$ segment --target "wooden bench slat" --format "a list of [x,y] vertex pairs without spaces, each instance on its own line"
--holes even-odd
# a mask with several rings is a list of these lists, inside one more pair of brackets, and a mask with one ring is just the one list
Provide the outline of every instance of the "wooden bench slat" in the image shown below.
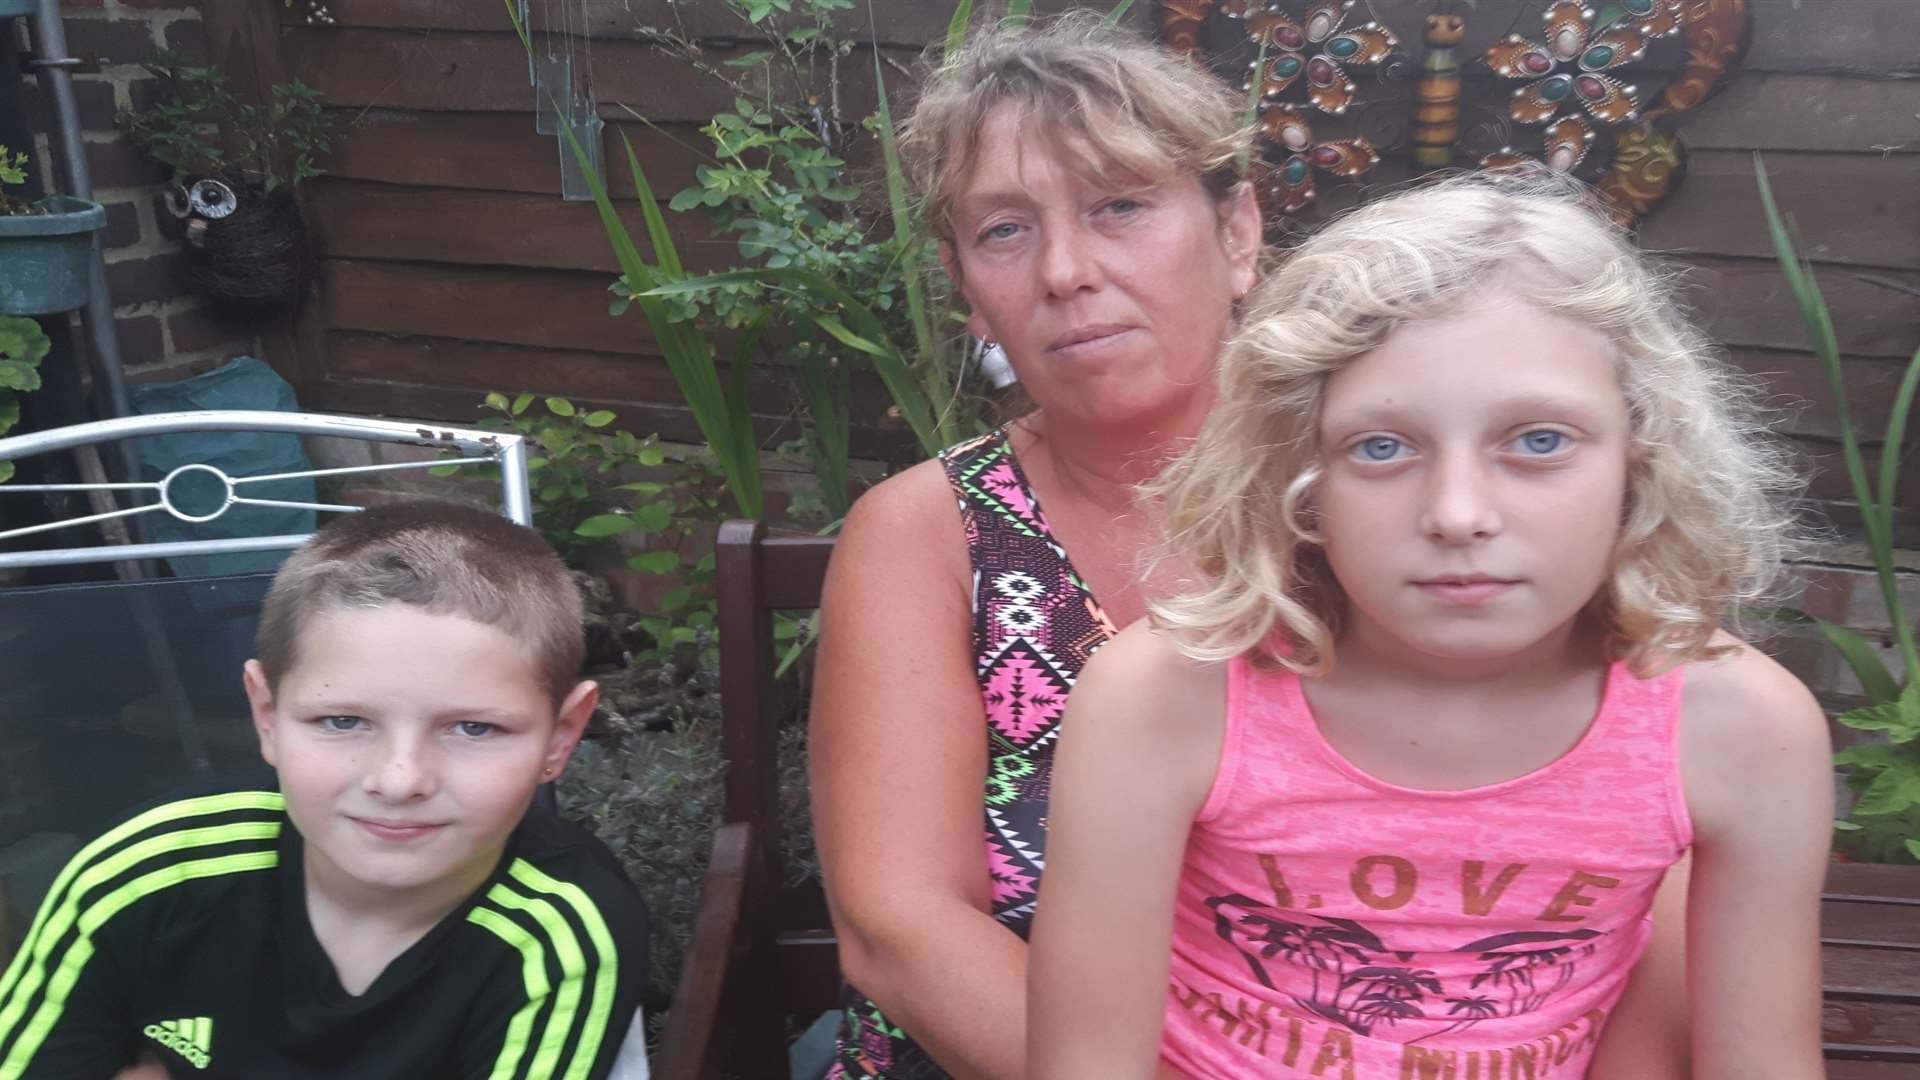
[[1826,880],[1826,893],[1888,899],[1903,899],[1920,904],[1920,873],[1910,866],[1852,863],[1832,863],[1829,868]]

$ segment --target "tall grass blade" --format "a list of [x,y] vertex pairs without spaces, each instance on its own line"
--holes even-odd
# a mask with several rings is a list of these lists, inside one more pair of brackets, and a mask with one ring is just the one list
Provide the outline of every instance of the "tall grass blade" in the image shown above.
[[1006,16],[1004,22],[1009,27],[1017,30],[1025,27],[1030,19],[1031,11],[1031,0],[1008,0]]
[[[737,509],[744,517],[762,517],[761,479],[744,408],[737,418],[729,413],[729,400],[716,372],[710,340],[672,319],[664,304],[647,293],[661,283],[661,275],[643,259],[624,221],[619,216],[604,183],[570,126],[560,128],[581,168],[606,235],[635,300],[661,348],[674,379],[719,464]],[[630,143],[627,150],[655,253],[664,266],[680,266],[677,253]],[[532,43],[512,0],[504,0],[509,16],[524,47],[531,51]]]
[[904,290],[916,353],[921,369],[929,372],[930,378],[921,380],[923,387],[937,387],[943,398],[935,413],[937,434],[943,447],[956,441],[944,398],[947,381],[935,362],[935,341],[920,269],[910,257],[919,238],[919,232],[914,221],[895,135],[892,114],[884,77],[876,50],[875,58],[879,138],[885,170],[886,186],[895,247],[902,255]]
[[[1259,122],[1259,111],[1266,68],[1267,35],[1261,34],[1252,74],[1243,124],[1247,128],[1255,128]],[[1238,154],[1236,169],[1238,176],[1242,179],[1248,178],[1253,152],[1253,141],[1247,141]]]
[[1108,28],[1116,27],[1132,7],[1135,0],[1121,0],[1103,17],[1102,25]]
[[[1814,277],[1811,263],[1799,253],[1788,225],[1777,205],[1761,154],[1753,154],[1756,178],[1772,244],[1778,261],[1801,314],[1808,338],[1826,374],[1842,438],[1843,459],[1862,519],[1887,613],[1894,628],[1908,679],[1920,676],[1920,651],[1901,602],[1894,567],[1890,504],[1878,498],[1868,478],[1847,402],[1842,365],[1830,311]],[[1897,408],[1893,418],[1904,430],[1906,409]]]
[[951,56],[956,53],[964,46],[973,9],[973,0],[959,0],[947,28],[943,49],[943,57]]
[[851,504],[849,484],[850,460],[850,385],[848,364],[836,364],[818,350],[809,350],[799,365],[803,392],[812,419],[815,447],[814,469],[824,499],[833,517],[845,516]]
[[1859,634],[1822,620],[1816,620],[1819,632],[1839,653],[1857,678],[1871,703],[1877,705],[1893,701],[1900,696],[1900,688],[1872,644]]

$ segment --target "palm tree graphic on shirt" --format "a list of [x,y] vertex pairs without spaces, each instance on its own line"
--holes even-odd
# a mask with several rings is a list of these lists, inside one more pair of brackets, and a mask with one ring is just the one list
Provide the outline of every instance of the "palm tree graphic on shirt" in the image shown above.
[[1299,1008],[1363,1035],[1410,1020],[1452,1021],[1409,1042],[1417,1042],[1465,1029],[1490,1018],[1513,1016],[1539,1008],[1573,981],[1578,961],[1592,955],[1599,930],[1509,932],[1471,941],[1450,951],[1475,954],[1482,965],[1463,988],[1449,996],[1445,982],[1434,970],[1411,966],[1417,953],[1391,950],[1375,933],[1356,921],[1275,908],[1240,893],[1208,898],[1217,936],[1234,947],[1261,985],[1278,991],[1266,966],[1277,957],[1310,975],[1307,995],[1290,995]]

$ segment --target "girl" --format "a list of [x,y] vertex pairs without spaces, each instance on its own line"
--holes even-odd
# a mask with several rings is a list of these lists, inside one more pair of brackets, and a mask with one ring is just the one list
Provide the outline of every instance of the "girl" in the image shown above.
[[1173,555],[1197,569],[1199,586],[1121,634],[1088,665],[1072,698],[1056,763],[1047,870],[1032,947],[1029,1047],[1036,1078],[1146,1078],[1159,1058],[1194,1079],[1301,1076],[1486,1080],[1581,1075],[1649,931],[1647,909],[1663,875],[1691,846],[1695,857],[1687,928],[1696,1078],[1820,1077],[1817,912],[1833,796],[1824,717],[1800,683],[1718,625],[1771,582],[1791,529],[1780,504],[1790,473],[1744,408],[1742,387],[1716,365],[1643,259],[1561,180],[1510,176],[1459,178],[1374,203],[1321,232],[1251,297],[1243,331],[1222,362],[1220,399],[1193,447],[1151,490],[1165,500]]

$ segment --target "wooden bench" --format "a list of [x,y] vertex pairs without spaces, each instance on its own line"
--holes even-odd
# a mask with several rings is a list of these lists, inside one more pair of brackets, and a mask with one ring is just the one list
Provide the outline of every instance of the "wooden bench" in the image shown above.
[[[659,1080],[785,1077],[788,1018],[837,1007],[837,949],[819,887],[784,888],[779,852],[781,830],[775,756],[782,713],[773,677],[777,655],[772,634],[772,612],[816,607],[833,541],[819,537],[770,534],[756,523],[735,521],[721,527],[717,555],[722,711],[727,765],[724,822],[718,833],[657,1070]],[[1831,1080],[1890,1080],[1920,1077],[1920,867],[1834,864],[1823,905],[1824,1035]]]

